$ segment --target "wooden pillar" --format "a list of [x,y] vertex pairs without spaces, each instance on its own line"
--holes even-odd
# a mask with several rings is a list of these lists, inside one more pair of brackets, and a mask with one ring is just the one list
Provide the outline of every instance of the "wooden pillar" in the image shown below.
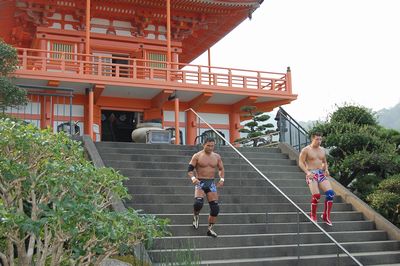
[[88,91],[88,110],[87,115],[88,113],[88,117],[87,121],[88,125],[87,129],[88,129],[87,135],[89,135],[93,140],[93,121],[94,99],[94,95],[93,88],[89,88]]
[[175,144],[179,145],[180,143],[180,138],[179,129],[180,131],[179,124],[179,99],[177,96],[174,100],[175,110]]
[[194,145],[195,143],[197,125],[196,120],[196,115],[190,110],[186,112],[186,144],[189,145]]
[[86,25],[85,34],[86,38],[85,47],[85,52],[86,54],[90,54],[90,15],[91,17],[90,12],[91,2],[90,0],[86,0]]
[[239,129],[241,128],[240,121],[240,113],[236,112],[231,112],[229,115],[229,126],[230,142],[233,143],[236,139],[240,138],[240,134]]
[[40,126],[43,130],[44,129],[48,127],[52,127],[53,117],[53,110],[51,100],[51,96],[47,96],[43,95],[40,98]]
[[167,60],[168,64],[171,63],[171,20],[170,22],[171,18],[170,5],[170,0],[167,0],[167,20]]
[[89,74],[91,71],[90,65],[87,63],[91,61],[90,54],[90,21],[91,11],[90,13],[91,0],[86,0],[86,21],[85,25],[86,29],[85,30],[85,49],[86,59],[85,57],[86,64],[84,64],[85,66],[83,70],[84,74]]
[[209,81],[209,85],[212,85],[212,81],[211,68],[211,51],[209,47],[208,50],[208,69]]
[[287,67],[286,82],[287,83],[286,90],[289,93],[293,92],[292,91],[292,84],[291,71],[290,67]]

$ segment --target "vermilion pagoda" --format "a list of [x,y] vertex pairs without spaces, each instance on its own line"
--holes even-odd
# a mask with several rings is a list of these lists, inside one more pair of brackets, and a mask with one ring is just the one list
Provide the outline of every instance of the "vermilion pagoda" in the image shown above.
[[[254,105],[263,111],[269,111],[278,106],[289,103],[298,97],[292,93],[290,70],[281,73],[196,65],[189,63],[206,51],[247,18],[259,7],[262,1],[246,0],[70,0],[28,0],[6,1],[2,0],[0,6],[1,27],[0,36],[18,49],[19,67],[15,74],[17,84],[30,90],[30,103],[24,110],[24,118],[42,127],[54,127],[70,119],[79,120],[82,127],[81,133],[88,134],[97,140],[127,141],[138,122],[160,120],[164,128],[181,128],[183,143],[193,144],[198,133],[197,128],[205,128],[196,118],[192,112],[183,112],[188,108],[193,108],[231,141],[239,138],[240,119],[240,106]],[[20,111],[8,110],[18,117]],[[110,131],[110,122],[115,125]]]

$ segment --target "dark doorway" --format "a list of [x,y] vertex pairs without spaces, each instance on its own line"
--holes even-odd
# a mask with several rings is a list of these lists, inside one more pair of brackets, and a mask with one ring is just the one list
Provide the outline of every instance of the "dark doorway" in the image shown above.
[[102,110],[101,115],[102,126],[101,139],[103,141],[128,142],[132,142],[131,135],[132,131],[135,129],[138,122],[141,122],[142,117],[142,113],[138,112],[123,111],[107,110]]
[[[127,55],[123,55],[113,54],[112,57],[113,57],[112,62],[114,67],[113,68],[113,75],[116,76],[116,69],[118,66],[119,70],[119,77],[129,77],[129,69],[128,64],[129,66],[129,59],[128,61],[129,56]],[[123,65],[127,65],[126,67]],[[128,59],[123,59],[126,58]]]

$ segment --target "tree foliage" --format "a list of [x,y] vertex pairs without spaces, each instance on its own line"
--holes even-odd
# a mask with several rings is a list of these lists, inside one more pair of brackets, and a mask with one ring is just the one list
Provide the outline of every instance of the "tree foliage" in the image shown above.
[[262,136],[275,131],[270,129],[274,127],[271,123],[262,123],[270,119],[269,115],[262,112],[259,112],[255,106],[245,106],[241,108],[241,111],[245,112],[243,116],[245,120],[251,120],[245,124],[243,128],[238,131],[242,133],[247,133],[246,137],[235,140],[235,142],[252,142],[253,147],[257,147],[263,140],[260,136]]
[[400,227],[400,174],[396,174],[382,181],[378,186],[376,190],[367,197],[367,201],[369,202],[371,206],[379,212],[394,224]]
[[361,106],[346,105],[341,107],[340,107],[331,115],[330,120],[331,123],[349,123],[357,125],[369,125],[374,126],[378,125],[376,117],[372,114],[370,110],[366,108]]
[[0,40],[0,109],[4,112],[7,107],[13,107],[23,105],[27,103],[26,91],[17,87],[17,86],[13,84],[9,75],[16,69],[18,62],[17,53],[15,49],[11,46]]
[[[359,183],[370,180],[371,176],[378,178],[377,182],[371,182],[376,185],[381,180],[399,171],[400,169],[400,159],[396,149],[400,132],[393,130],[384,129],[377,124],[373,113],[364,107],[352,106],[344,106],[338,108],[331,116],[330,121],[316,124],[312,129],[311,132],[317,131],[322,132],[325,137],[323,145],[330,150],[328,158],[331,172],[343,185],[355,189],[355,187],[363,187],[364,185]],[[366,198],[365,192],[355,191],[361,198]]]
[[125,178],[110,168],[96,168],[85,159],[83,150],[78,142],[70,140],[64,133],[54,134],[47,130],[41,130],[34,126],[6,118],[0,120],[0,257],[4,265],[98,265],[104,258],[128,250],[133,244],[160,236],[164,233],[166,221],[158,220],[151,216],[143,216],[133,209],[126,212],[115,212],[110,209],[112,196],[116,195],[123,199],[129,196],[122,183]]

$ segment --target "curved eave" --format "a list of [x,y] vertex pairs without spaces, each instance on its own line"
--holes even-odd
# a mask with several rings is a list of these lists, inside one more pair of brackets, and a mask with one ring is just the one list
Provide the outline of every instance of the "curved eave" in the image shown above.
[[182,48],[183,52],[180,56],[180,62],[185,63],[189,63],[202,54],[219,41],[235,28],[246,19],[247,19],[249,14],[247,11],[243,11],[239,14],[237,14],[233,17],[224,17],[218,18],[216,23],[216,27],[210,28],[206,30],[199,30],[196,34],[196,36],[191,36],[186,39],[182,41]]

